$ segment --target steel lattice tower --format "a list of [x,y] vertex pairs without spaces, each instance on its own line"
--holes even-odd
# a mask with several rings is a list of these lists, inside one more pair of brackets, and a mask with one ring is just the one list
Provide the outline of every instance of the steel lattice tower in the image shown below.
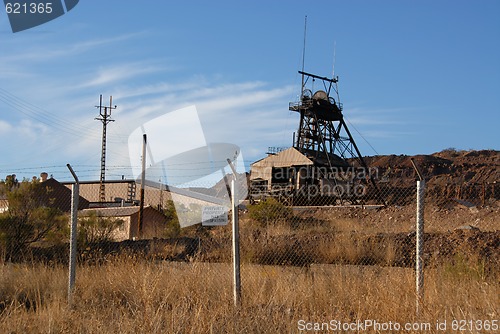
[[94,119],[101,121],[103,125],[102,138],[101,166],[100,179],[100,202],[105,202],[106,198],[105,197],[105,174],[106,146],[107,124],[114,121],[111,117],[111,110],[116,109],[116,105],[112,107],[112,95],[110,98],[109,106],[102,106],[102,95],[100,95],[100,102],[99,106],[94,106],[99,109],[99,117]]
[[[294,145],[299,151],[315,160],[318,164],[330,167],[345,167],[349,166],[346,160],[353,158],[357,160],[362,167],[366,167],[359,150],[344,120],[342,112],[343,107],[339,100],[337,83],[339,78],[331,78],[321,77],[301,71],[298,72],[303,76],[300,101],[295,103],[290,103],[289,110],[298,112],[300,115],[300,120],[299,127]],[[307,88],[308,84],[313,86],[316,81],[322,82],[322,87],[313,94],[312,90]]]
[[[298,72],[302,75],[302,84],[300,100],[289,104],[289,110],[300,113],[299,129],[294,139],[294,147],[303,154],[312,160],[317,167],[324,167],[328,174],[319,176],[330,179],[334,182],[338,182],[334,174],[348,169],[355,166],[367,170],[368,168],[345,122],[342,112],[343,108],[338,91],[338,77],[332,78],[322,77],[301,71]],[[318,81],[320,88],[314,92],[314,86]],[[378,189],[371,175],[370,180],[373,186]]]

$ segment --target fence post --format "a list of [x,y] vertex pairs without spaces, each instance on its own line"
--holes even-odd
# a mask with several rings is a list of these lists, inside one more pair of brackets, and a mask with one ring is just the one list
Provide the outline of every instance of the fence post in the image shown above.
[[146,163],[146,157],[147,139],[147,135],[143,134],[142,158],[142,168],[141,179],[140,202],[140,207],[138,217],[137,230],[136,239],[142,239],[143,219],[144,202],[145,190],[145,185]]
[[424,290],[423,256],[424,240],[424,208],[425,186],[425,180],[417,181],[417,207],[416,230],[416,292],[417,296],[416,303],[416,311],[418,317],[420,314],[421,303],[423,302]]
[[77,214],[79,202],[79,181],[77,176],[70,165],[71,164],[67,164],[67,166],[75,180],[75,182],[72,186],[71,205],[71,219],[70,242],[69,271],[68,288],[68,304],[71,305],[72,303],[72,296],[74,288],[76,275],[76,267],[77,245]]
[[233,177],[231,183],[232,211],[232,239],[233,261],[233,287],[234,303],[235,307],[239,307],[241,303],[241,290],[240,267],[240,258],[239,235],[239,205],[238,201],[236,181],[237,177],[237,173],[230,159],[227,159],[228,163],[231,168],[233,173]]
[[419,178],[417,182],[417,190],[416,235],[416,265],[415,269],[416,273],[416,313],[417,317],[420,317],[421,307],[423,302],[424,292],[423,252],[424,248],[424,210],[425,188],[425,181],[420,171],[412,158],[411,161],[415,170]]

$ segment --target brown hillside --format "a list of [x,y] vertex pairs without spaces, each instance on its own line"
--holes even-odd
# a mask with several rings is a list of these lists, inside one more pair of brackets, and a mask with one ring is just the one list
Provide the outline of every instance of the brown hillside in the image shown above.
[[379,177],[399,182],[412,183],[417,178],[411,163],[411,157],[421,170],[429,185],[437,184],[441,185],[448,184],[478,183],[494,183],[500,181],[500,151],[489,150],[471,151],[444,150],[430,155],[418,155],[414,156],[400,155],[374,156],[365,158],[368,165],[379,169]]

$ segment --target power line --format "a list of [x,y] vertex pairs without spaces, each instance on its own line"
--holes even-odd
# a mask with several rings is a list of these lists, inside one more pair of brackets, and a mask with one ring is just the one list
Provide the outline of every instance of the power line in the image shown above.
[[0,89],[0,101],[1,101],[18,111],[22,114],[41,123],[52,127],[56,126],[60,132],[64,132],[73,135],[78,135],[88,137],[96,134],[89,133],[89,128],[83,126],[79,124],[64,119],[59,116],[53,114],[48,111],[22,99],[7,91],[1,88]]

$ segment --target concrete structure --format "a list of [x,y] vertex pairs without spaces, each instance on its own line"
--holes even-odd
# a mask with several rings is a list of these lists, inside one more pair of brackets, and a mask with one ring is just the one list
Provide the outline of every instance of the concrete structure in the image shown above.
[[103,217],[113,219],[119,219],[123,221],[122,225],[114,231],[112,237],[114,241],[133,240],[137,238],[146,239],[159,238],[163,237],[166,225],[168,223],[165,217],[162,213],[150,206],[145,207],[143,211],[143,228],[141,236],[138,235],[139,206],[131,206],[129,207],[116,207],[104,208],[86,209],[79,212],[79,218],[88,217],[94,213],[99,217]]
[[[178,188],[169,186],[156,182],[145,180],[144,205],[154,208],[160,212],[174,204],[180,226],[185,227],[196,224],[202,223],[202,213],[205,207],[221,206],[230,207],[230,201],[228,197],[220,196],[215,188]],[[110,200],[106,202],[99,202],[99,195],[100,185],[97,181],[91,182],[80,182],[80,194],[90,200],[89,209],[132,207],[139,207],[140,202],[135,195],[135,188],[140,189],[141,185],[133,180],[122,180],[120,181],[106,181],[106,193]],[[72,183],[67,183],[66,186],[70,187]],[[132,233],[132,237],[137,235]]]
[[[80,195],[90,202],[89,208],[128,206],[139,205],[139,197],[136,190],[140,189],[141,185],[134,180],[114,180],[112,181],[106,181],[106,192],[107,202],[100,202],[99,197],[100,185],[99,181],[80,181]],[[164,208],[168,206],[170,201],[174,200],[179,203],[182,203],[188,206],[192,204],[201,205],[221,205],[229,203],[229,199],[223,200],[214,195],[201,193],[201,189],[197,191],[186,189],[177,188],[146,180],[144,205],[154,207],[161,211]],[[73,183],[67,182],[64,184],[69,190]]]
[[308,158],[296,149],[292,147],[276,154],[272,154],[267,157],[257,161],[251,164],[250,181],[254,183],[259,180],[261,184],[266,184],[266,190],[271,191],[272,189],[272,185],[287,184],[292,185],[297,188],[301,187],[305,181],[307,172],[314,164],[312,160]]

